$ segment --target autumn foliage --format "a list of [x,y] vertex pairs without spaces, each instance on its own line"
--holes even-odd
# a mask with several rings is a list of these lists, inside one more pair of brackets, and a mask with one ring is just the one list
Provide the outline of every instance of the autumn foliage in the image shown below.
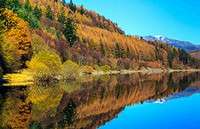
[[24,64],[26,60],[30,58],[31,54],[31,34],[27,23],[11,11],[6,9],[1,14],[1,18],[2,16],[4,20],[3,22],[4,26],[3,43],[2,45],[1,43],[1,52],[5,54],[2,55],[6,55],[2,58],[4,58],[9,70],[10,69],[15,70],[21,68]]
[[[92,11],[87,10],[82,6],[79,7],[72,3],[68,3],[52,0],[16,0],[17,8],[13,8],[13,4],[5,7],[4,11],[1,11],[1,15],[5,30],[3,33],[2,39],[5,43],[1,45],[1,55],[4,55],[3,58],[10,65],[10,69],[14,69],[12,65],[17,65],[15,69],[18,69],[25,64],[26,61],[30,59],[31,55],[35,52],[32,48],[37,40],[32,38],[32,35],[36,35],[43,40],[45,45],[46,45],[52,50],[56,53],[55,57],[63,63],[68,60],[75,62],[80,66],[86,66],[94,68],[97,66],[105,66],[110,69],[116,70],[125,69],[161,68],[164,69],[169,68],[180,69],[194,67],[199,67],[199,61],[193,58],[188,54],[180,49],[174,48],[159,42],[148,42],[142,39],[141,37],[125,35],[123,31],[116,24],[102,16]],[[38,52],[40,57],[45,53]],[[47,61],[49,57],[47,56]],[[37,64],[37,59],[35,63]],[[39,47],[38,51],[40,51]],[[34,59],[33,55],[32,59]]]

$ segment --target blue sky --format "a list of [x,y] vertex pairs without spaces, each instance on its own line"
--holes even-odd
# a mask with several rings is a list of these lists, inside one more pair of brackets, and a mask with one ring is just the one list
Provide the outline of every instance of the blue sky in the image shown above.
[[74,0],[74,3],[85,6],[88,9],[95,11],[117,23],[127,34],[136,35],[146,36],[144,35],[161,35],[176,39],[190,41],[197,44],[200,44],[200,1],[198,0]]

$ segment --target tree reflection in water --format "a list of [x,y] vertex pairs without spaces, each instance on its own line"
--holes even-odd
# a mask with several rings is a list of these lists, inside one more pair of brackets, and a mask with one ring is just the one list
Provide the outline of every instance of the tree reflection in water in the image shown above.
[[131,104],[142,103],[147,100],[155,100],[164,98],[183,91],[188,88],[200,88],[199,81],[200,73],[172,73],[170,74],[141,74],[125,75],[105,76],[91,79],[87,79],[87,81],[66,83],[62,82],[57,84],[49,84],[48,86],[40,85],[31,86],[26,88],[1,88],[0,114],[0,122],[1,128],[19,128],[42,129],[59,128],[82,129],[94,129],[108,121],[116,117],[118,113],[122,111],[124,107]]

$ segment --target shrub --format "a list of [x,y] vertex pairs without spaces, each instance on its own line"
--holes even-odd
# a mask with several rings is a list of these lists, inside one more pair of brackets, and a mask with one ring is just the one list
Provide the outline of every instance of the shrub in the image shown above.
[[76,63],[70,60],[68,60],[64,62],[63,65],[62,74],[64,79],[67,80],[72,80],[77,79],[77,78],[79,75],[79,70],[80,66]]
[[45,50],[39,52],[35,55],[34,55],[30,62],[27,63],[27,65],[28,69],[32,72],[35,79],[36,80],[49,81],[55,79],[57,79],[60,75],[61,70],[62,66],[61,60],[59,56],[53,51],[47,50],[43,51]]
[[100,69],[105,72],[107,72],[111,70],[111,67],[107,65],[103,65],[105,66],[100,66]]
[[50,48],[49,47],[39,35],[33,34],[32,37],[32,49],[33,55],[35,55],[41,51],[50,51]]
[[107,65],[101,66],[96,65],[94,66],[97,71],[109,72],[111,69],[111,67]]

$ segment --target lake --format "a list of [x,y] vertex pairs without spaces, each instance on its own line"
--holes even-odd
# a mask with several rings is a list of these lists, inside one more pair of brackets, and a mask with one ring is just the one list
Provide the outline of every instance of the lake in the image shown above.
[[0,86],[0,128],[5,129],[15,128],[18,129],[96,129],[200,129],[200,93],[200,73],[182,72],[174,72],[176,73],[146,74],[138,73],[130,75],[118,75],[93,77],[89,76],[85,77],[73,82],[60,82],[52,84],[35,84],[30,86],[6,87]]

